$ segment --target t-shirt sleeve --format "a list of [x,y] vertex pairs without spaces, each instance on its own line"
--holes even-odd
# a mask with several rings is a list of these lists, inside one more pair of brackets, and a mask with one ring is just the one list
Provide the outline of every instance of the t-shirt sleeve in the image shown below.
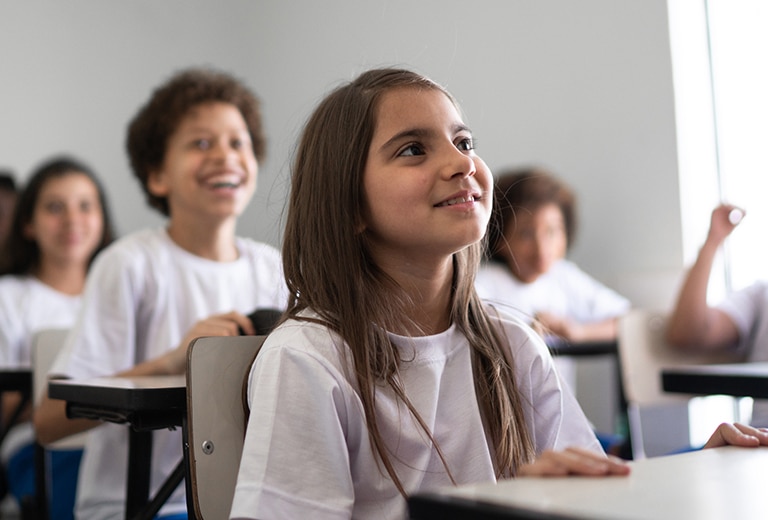
[[231,515],[232,518],[310,518],[324,520],[350,519],[354,498],[353,486],[346,440],[346,412],[350,404],[345,396],[344,385],[320,359],[284,346],[262,350],[251,371],[249,386],[250,413]]
[[748,349],[752,339],[752,332],[762,320],[766,319],[766,304],[768,300],[768,285],[764,282],[757,282],[745,288],[732,293],[716,307],[729,316],[739,332],[738,350]]
[[579,447],[602,453],[603,451],[588,421],[576,399],[568,388],[559,378],[552,358],[543,341],[531,330],[523,326],[521,332],[513,332],[513,358],[521,392],[527,411],[527,419],[533,438],[535,450],[538,455],[546,450],[562,450],[569,447]]
[[51,374],[85,378],[109,375],[128,369],[136,364],[136,304],[138,291],[134,268],[127,256],[107,251],[96,259],[87,278],[82,306],[74,326],[69,333],[64,345],[51,370]]

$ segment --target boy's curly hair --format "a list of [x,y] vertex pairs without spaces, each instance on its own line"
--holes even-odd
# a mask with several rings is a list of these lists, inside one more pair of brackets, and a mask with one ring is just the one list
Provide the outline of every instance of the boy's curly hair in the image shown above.
[[262,162],[265,156],[266,142],[263,131],[259,99],[243,83],[229,74],[209,69],[186,69],[172,76],[170,80],[156,89],[149,100],[138,112],[129,124],[126,145],[132,171],[140,181],[149,205],[169,217],[169,206],[166,198],[153,195],[148,188],[148,181],[151,170],[156,170],[162,166],[168,141],[180,122],[192,108],[208,102],[222,102],[232,104],[238,108],[242,115],[251,137],[254,154],[258,162]]

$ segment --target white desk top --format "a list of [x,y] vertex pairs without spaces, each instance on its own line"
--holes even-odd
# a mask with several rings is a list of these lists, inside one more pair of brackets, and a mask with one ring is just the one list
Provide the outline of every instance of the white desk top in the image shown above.
[[745,448],[725,447],[631,462],[632,473],[626,477],[590,478],[579,477],[563,478],[523,478],[492,484],[480,484],[440,490],[438,495],[525,509],[555,517],[562,515],[570,518],[645,520],[719,520],[735,518],[768,518],[768,448]]

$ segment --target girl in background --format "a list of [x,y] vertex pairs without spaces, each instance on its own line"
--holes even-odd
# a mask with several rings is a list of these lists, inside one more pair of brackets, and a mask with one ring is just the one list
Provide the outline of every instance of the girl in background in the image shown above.
[[[0,366],[7,368],[29,367],[32,336],[38,331],[49,328],[67,328],[73,325],[78,310],[88,268],[96,254],[113,240],[113,234],[104,191],[94,174],[86,165],[75,159],[60,157],[49,160],[34,172],[20,196],[15,211],[11,232],[0,262]],[[17,500],[34,495],[33,436],[31,424],[27,422],[15,428],[3,443],[2,450],[10,490]],[[71,518],[81,450],[53,452],[52,471],[53,476],[51,518]],[[20,399],[18,394],[4,393],[2,407],[7,422],[10,410],[15,409]]]

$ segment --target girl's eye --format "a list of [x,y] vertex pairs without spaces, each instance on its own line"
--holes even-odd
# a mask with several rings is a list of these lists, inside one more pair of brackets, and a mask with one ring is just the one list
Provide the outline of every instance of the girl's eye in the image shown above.
[[203,150],[207,150],[211,148],[210,142],[206,139],[198,139],[194,141],[193,140],[193,145],[196,149]]
[[64,204],[59,201],[52,201],[44,205],[45,211],[52,214],[58,214],[64,211]]
[[230,144],[233,149],[235,150],[239,150],[243,148],[244,144],[243,140],[239,139],[233,139]]
[[467,137],[459,140],[456,146],[459,150],[464,151],[469,151],[474,150],[475,147],[473,139],[471,137]]
[[416,144],[410,144],[401,150],[399,154],[401,156],[416,156],[424,154],[424,150],[420,145]]

